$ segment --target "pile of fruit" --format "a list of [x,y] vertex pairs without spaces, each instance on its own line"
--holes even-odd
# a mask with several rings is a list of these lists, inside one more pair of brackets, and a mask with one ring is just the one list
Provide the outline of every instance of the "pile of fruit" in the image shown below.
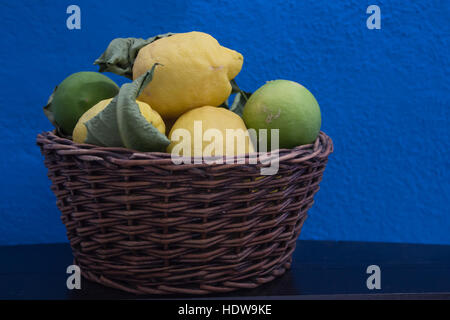
[[[201,121],[200,137],[209,129],[214,129],[227,139],[226,130],[231,129],[247,133],[247,129],[255,129],[259,140],[259,129],[279,129],[279,148],[292,148],[299,145],[314,143],[322,124],[319,106],[313,95],[304,87],[296,82],[285,80],[269,81],[252,94],[239,89],[234,79],[242,69],[244,58],[239,52],[223,47],[210,35],[200,32],[176,33],[169,33],[147,39],[119,38],[112,41],[105,52],[95,62],[100,68],[99,72],[112,72],[133,80],[119,88],[111,79],[98,72],[81,72],[70,75],[56,87],[44,111],[60,136],[71,138],[74,142],[109,147],[124,147],[140,151],[173,152],[180,143],[189,144],[192,156],[201,156],[212,140],[201,139],[200,147],[194,143],[194,139],[180,139],[176,129],[186,129],[193,137],[197,134],[195,124]],[[224,147],[231,141],[221,141],[211,155],[235,155],[239,152],[249,153],[257,150],[257,144],[247,136],[235,141],[245,141],[245,145],[232,148],[232,154]],[[228,105],[230,94],[236,94],[233,103]],[[267,135],[269,150],[271,145],[270,131]]]

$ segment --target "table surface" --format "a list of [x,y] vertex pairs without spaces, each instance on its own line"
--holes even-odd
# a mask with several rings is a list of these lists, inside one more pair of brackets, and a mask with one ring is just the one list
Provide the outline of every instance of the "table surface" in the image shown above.
[[[203,296],[136,296],[102,286],[82,279],[80,290],[70,290],[66,288],[67,267],[72,264],[71,248],[66,243],[54,244],[11,246],[0,246],[0,299],[122,299],[143,298],[156,299],[160,298],[205,299],[334,299],[450,299],[450,245],[431,245],[355,242],[311,241],[299,240],[295,251],[291,270],[272,282],[251,290],[241,290],[226,294]],[[366,273],[369,265],[376,265],[380,267],[381,289],[368,289],[366,283],[371,274]]]

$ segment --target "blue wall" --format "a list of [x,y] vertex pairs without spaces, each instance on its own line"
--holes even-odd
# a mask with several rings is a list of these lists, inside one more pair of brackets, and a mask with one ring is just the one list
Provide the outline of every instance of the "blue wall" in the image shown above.
[[[41,155],[35,144],[36,133],[52,128],[41,110],[54,86],[71,73],[83,70],[98,70],[92,64],[114,37],[146,37],[167,32],[203,31],[211,34],[223,44],[242,53],[245,58],[244,67],[237,79],[242,89],[254,91],[267,80],[282,78],[299,82],[311,90],[321,106],[324,130],[334,139],[335,147],[314,205],[300,238],[307,239],[357,240],[450,244],[449,171],[450,68],[449,63],[449,1],[327,1],[297,1],[291,0],[269,1],[209,1],[205,0],[133,1],[7,1],[3,0],[0,6],[1,53],[0,82],[0,138],[1,161],[0,244],[10,244],[66,241],[64,228],[60,220]],[[366,26],[366,7],[374,3],[381,7],[382,30],[368,30]],[[66,25],[66,8],[71,4],[80,5],[82,14],[81,30],[67,30]],[[122,78],[110,75],[116,82],[123,83]]]

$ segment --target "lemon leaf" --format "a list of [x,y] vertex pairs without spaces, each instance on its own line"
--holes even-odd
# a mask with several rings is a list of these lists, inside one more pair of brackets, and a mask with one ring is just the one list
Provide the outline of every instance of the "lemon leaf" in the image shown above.
[[[246,92],[241,90],[234,79],[233,78],[230,82],[232,89],[231,93],[227,100],[222,103],[222,104],[218,106],[227,109],[234,112],[240,116],[242,116],[243,109],[248,99],[251,95],[253,93],[249,92]],[[230,106],[228,102],[228,100],[234,93],[235,95],[232,105]]]
[[234,79],[230,81],[232,88],[232,93],[236,94],[232,104],[229,109],[237,114],[242,117],[244,107],[247,101],[252,94],[253,93],[243,91],[239,88]]
[[159,39],[173,35],[175,33],[166,33],[146,39],[138,38],[117,38],[112,40],[103,54],[99,58],[95,60],[94,65],[99,65],[99,72],[111,72],[132,79],[132,67],[140,49],[145,46]]
[[118,99],[117,115],[119,131],[125,147],[141,151],[164,151],[171,141],[166,136],[162,134],[150,123],[143,117],[135,100],[152,79],[154,70],[158,63],[153,65],[152,69],[148,71],[131,83],[123,85],[122,96],[119,92]]
[[84,142],[101,146],[116,147],[124,147],[140,151],[164,151],[166,147],[170,144],[170,140],[164,135],[159,132],[152,124],[147,121],[141,113],[136,100],[140,93],[148,84],[152,80],[154,69],[159,64],[155,64],[152,68],[131,83],[126,83],[121,87],[118,95],[100,112],[94,117],[85,123],[87,130],[87,138]]
[[119,131],[118,127],[117,114],[116,110],[117,108],[117,100],[119,95],[123,88],[121,88],[118,95],[100,112],[95,116],[86,122],[85,123],[87,130],[87,136],[85,142],[91,144],[100,146],[115,147],[124,147]]

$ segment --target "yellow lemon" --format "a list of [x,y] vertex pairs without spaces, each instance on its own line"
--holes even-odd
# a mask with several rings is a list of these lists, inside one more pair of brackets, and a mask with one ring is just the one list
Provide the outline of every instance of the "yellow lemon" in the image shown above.
[[[113,99],[106,99],[101,101],[88,110],[81,116],[76,125],[73,131],[72,137],[74,142],[78,143],[82,143],[86,140],[87,134],[87,129],[84,122],[86,122],[95,116],[105,108],[112,100]],[[157,130],[163,134],[165,134],[165,125],[163,120],[159,114],[154,110],[146,103],[136,100],[139,107],[141,113],[147,121],[151,123]]]
[[133,66],[133,79],[137,78],[148,70],[156,63],[162,64],[155,69],[153,79],[138,98],[152,106],[164,119],[175,119],[187,111],[202,106],[218,106],[226,100],[231,92],[230,80],[236,77],[242,68],[243,56],[238,52],[221,46],[216,39],[206,33],[198,32],[191,32],[187,33],[181,33],[157,40],[140,49]]
[[218,156],[223,155],[234,156],[239,154],[252,153],[254,149],[243,120],[236,114],[228,109],[209,106],[205,106],[188,111],[178,118],[170,130],[169,137],[171,144],[167,147],[167,152],[186,156],[186,151],[190,150],[191,156]]

